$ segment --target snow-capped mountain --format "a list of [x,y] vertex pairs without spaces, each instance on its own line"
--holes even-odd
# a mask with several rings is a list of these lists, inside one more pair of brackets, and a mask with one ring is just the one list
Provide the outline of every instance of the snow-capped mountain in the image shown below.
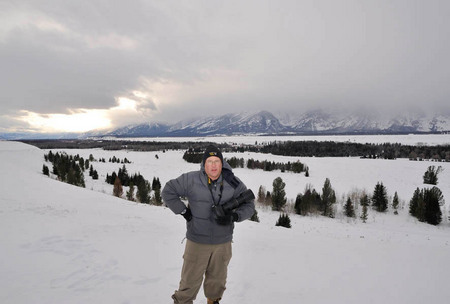
[[262,111],[255,113],[231,113],[219,116],[213,116],[187,120],[171,125],[156,124],[152,125],[147,124],[141,125],[129,126],[115,130],[105,135],[109,136],[118,136],[122,137],[129,136],[198,136],[221,135],[246,134],[280,134],[288,132],[289,127],[281,124],[277,118],[272,114],[266,111]]
[[164,124],[156,123],[143,123],[145,124],[131,125],[125,126],[108,133],[110,135],[120,137],[148,137],[159,136],[166,133],[170,126]]
[[382,133],[406,133],[441,132],[450,131],[450,116],[440,115],[427,115],[423,113],[406,113],[391,118],[385,114],[373,113],[345,113],[327,112],[320,109],[299,114],[288,114],[284,113],[275,115],[266,111],[247,113],[230,113],[219,116],[211,116],[181,121],[175,124],[143,124],[124,127],[105,134],[109,136],[128,137],[161,136],[196,136],[253,134],[266,135],[305,134],[334,134],[355,133],[359,134]]

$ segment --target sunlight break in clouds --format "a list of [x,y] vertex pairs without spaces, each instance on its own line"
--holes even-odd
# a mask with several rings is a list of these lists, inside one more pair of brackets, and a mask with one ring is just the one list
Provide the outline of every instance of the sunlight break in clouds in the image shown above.
[[[102,129],[109,129],[117,124],[122,125],[135,122],[142,122],[146,118],[148,110],[145,107],[146,103],[142,101],[136,101],[129,97],[117,97],[117,106],[106,109],[71,109],[69,114],[54,113],[48,114],[44,114],[23,110],[20,112],[23,114],[15,119],[27,123],[33,131],[50,133],[55,132],[70,132],[79,133]],[[133,92],[134,97],[143,97],[143,93],[139,92]]]
[[95,129],[104,129],[110,127],[111,123],[110,119],[107,116],[107,110],[95,110],[79,109],[70,114],[42,114],[26,111],[21,111],[25,114],[17,119],[28,123],[31,128],[44,132],[86,132]]

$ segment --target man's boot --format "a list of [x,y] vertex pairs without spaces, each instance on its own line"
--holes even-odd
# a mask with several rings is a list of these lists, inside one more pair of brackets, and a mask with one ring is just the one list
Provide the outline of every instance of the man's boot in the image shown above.
[[217,299],[213,300],[208,298],[207,300],[207,304],[219,304],[220,297],[219,299]]

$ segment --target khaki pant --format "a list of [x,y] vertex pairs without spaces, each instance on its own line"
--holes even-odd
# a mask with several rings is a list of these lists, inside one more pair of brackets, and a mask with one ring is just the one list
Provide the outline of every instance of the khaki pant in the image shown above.
[[183,258],[184,260],[179,288],[172,297],[175,304],[192,304],[196,297],[203,280],[203,276],[205,276],[203,285],[205,296],[211,299],[220,299],[226,288],[227,268],[232,256],[232,249],[231,242],[215,245],[200,244],[187,240]]

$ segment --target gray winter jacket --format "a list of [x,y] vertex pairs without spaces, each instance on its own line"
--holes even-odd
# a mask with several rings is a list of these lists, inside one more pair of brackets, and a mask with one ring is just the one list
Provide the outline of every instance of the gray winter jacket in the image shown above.
[[[247,189],[244,183],[235,177],[239,184],[234,188],[224,179],[222,174],[217,181],[211,185],[211,192],[208,183],[208,179],[202,163],[200,170],[186,173],[177,178],[167,182],[162,192],[162,197],[166,205],[176,214],[180,214],[186,207],[181,198],[187,198],[192,214],[192,220],[187,223],[187,229],[186,238],[194,242],[205,244],[220,244],[228,242],[232,240],[234,224],[226,225],[220,225],[216,223],[212,207],[214,203],[223,204],[233,198],[236,198]],[[238,223],[250,218],[255,213],[254,199],[240,205],[235,211],[238,215]],[[226,170],[232,171],[228,163],[224,160],[223,165],[222,173]],[[221,183],[223,183],[222,197],[220,199],[220,193]]]

